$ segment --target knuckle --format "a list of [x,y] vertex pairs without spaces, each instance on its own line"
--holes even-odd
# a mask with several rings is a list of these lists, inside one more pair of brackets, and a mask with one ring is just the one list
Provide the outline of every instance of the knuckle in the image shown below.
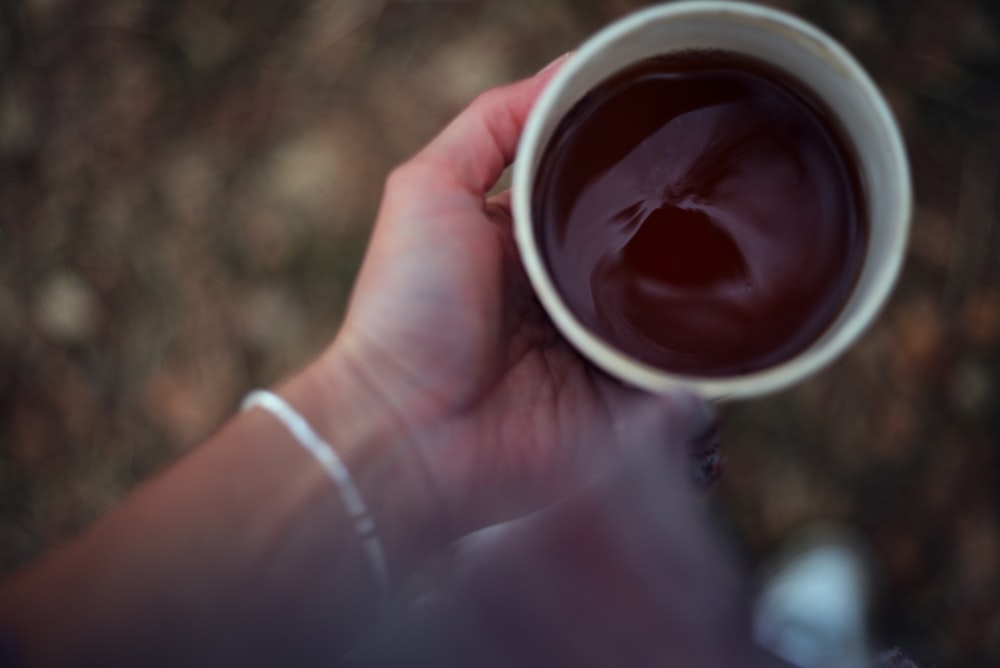
[[502,87],[494,87],[479,93],[474,99],[470,106],[477,109],[490,109],[496,107],[504,98],[504,92]]
[[398,190],[408,182],[413,169],[411,162],[409,161],[398,164],[392,168],[386,178],[385,187],[386,191],[391,191]]

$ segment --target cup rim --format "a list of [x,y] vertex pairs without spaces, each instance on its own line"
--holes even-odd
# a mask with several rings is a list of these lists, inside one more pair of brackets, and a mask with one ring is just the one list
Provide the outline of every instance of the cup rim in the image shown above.
[[[611,375],[635,387],[657,393],[681,388],[712,399],[757,397],[784,389],[823,369],[848,348],[870,325],[894,288],[903,262],[912,207],[912,190],[909,166],[901,134],[888,104],[863,68],[843,46],[814,26],[788,12],[732,0],[689,0],[643,9],[606,26],[583,43],[552,78],[536,102],[526,122],[512,175],[512,198],[515,238],[523,265],[536,294],[558,331],[586,358]],[[655,23],[702,17],[715,18],[722,16],[738,22],[766,23],[825,55],[853,81],[871,106],[877,122],[885,132],[890,152],[889,159],[897,176],[890,209],[901,232],[893,237],[888,251],[889,261],[878,268],[872,286],[853,314],[827,339],[776,365],[740,376],[700,377],[667,371],[633,358],[594,334],[576,318],[555,287],[544,261],[535,235],[531,209],[533,169],[548,146],[542,144],[544,124],[571,81],[590,61],[614,43]]]

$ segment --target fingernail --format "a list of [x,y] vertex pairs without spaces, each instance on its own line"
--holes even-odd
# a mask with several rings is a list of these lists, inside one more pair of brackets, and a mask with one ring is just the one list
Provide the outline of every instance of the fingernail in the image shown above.
[[713,403],[693,393],[687,392],[674,392],[661,396],[661,402],[677,418],[684,420],[684,430],[678,434],[680,440],[672,450],[678,458],[676,461],[688,467],[691,480],[697,488],[704,490],[712,486],[721,476],[724,466],[725,459],[720,450],[720,435],[721,421]]
[[725,458],[721,453],[717,445],[710,451],[700,455],[695,456],[692,462],[692,475],[693,481],[699,488],[706,489],[717,483],[723,472],[725,463]]
[[700,489],[708,489],[721,477],[724,467],[725,459],[721,452],[721,419],[714,405],[707,401],[702,401],[700,405],[700,413],[694,422],[688,446],[688,452],[691,464],[693,481]]
[[560,66],[564,62],[568,59],[572,52],[568,52],[561,55],[537,72],[535,76],[539,76],[548,72]]

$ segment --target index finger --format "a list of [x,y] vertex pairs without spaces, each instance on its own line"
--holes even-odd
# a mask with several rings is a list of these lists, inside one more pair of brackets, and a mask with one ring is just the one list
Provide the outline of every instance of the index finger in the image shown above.
[[432,167],[436,178],[458,186],[480,197],[494,185],[505,168],[513,161],[520,136],[529,113],[541,91],[570,54],[564,54],[535,75],[515,83],[492,89],[481,94],[411,161],[412,166]]

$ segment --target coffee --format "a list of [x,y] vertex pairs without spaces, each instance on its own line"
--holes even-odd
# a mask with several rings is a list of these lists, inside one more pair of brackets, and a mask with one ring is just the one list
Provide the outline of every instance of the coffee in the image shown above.
[[745,374],[789,360],[816,340],[840,313],[860,270],[868,235],[865,198],[855,158],[831,113],[800,83],[771,66],[742,55],[719,51],[693,51],[641,61],[598,85],[566,115],[550,141],[541,162],[531,205],[542,255],[558,292],[580,322],[611,345],[646,363],[675,373],[714,377]]

